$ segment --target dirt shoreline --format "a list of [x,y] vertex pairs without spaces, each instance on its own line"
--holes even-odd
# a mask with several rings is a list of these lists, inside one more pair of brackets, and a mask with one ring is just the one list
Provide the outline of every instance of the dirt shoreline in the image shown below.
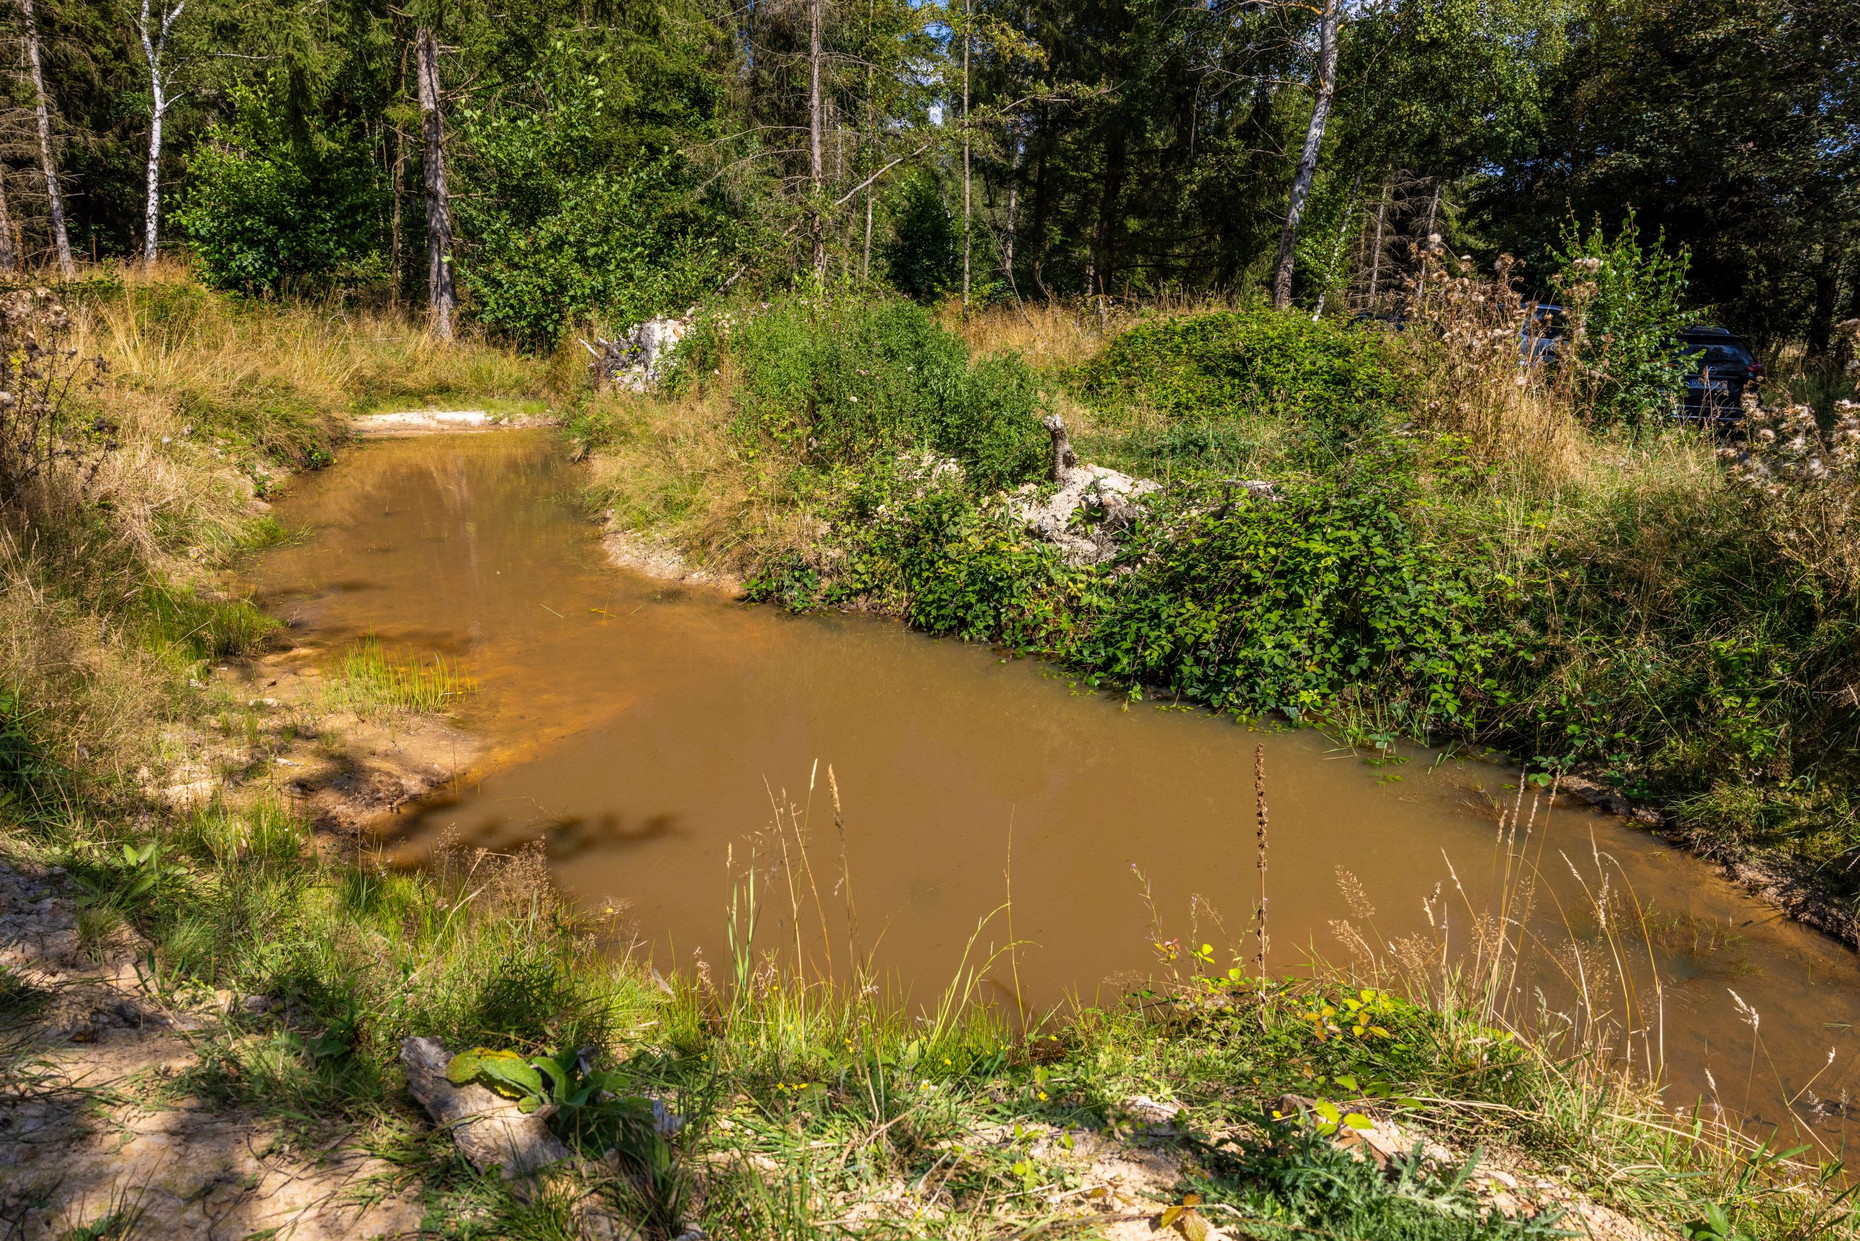
[[351,432],[360,439],[396,438],[444,434],[466,434],[551,427],[558,425],[558,420],[549,416],[492,414],[482,410],[409,410],[355,416],[350,423]]
[[733,576],[691,565],[682,552],[669,542],[618,529],[610,529],[602,538],[602,546],[615,566],[668,582],[706,587],[734,598],[740,598],[744,592],[742,582]]

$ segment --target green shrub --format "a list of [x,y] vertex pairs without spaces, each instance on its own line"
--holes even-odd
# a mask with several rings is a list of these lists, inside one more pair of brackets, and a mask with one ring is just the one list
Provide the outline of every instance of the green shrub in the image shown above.
[[1120,578],[1080,660],[1118,685],[1151,684],[1218,708],[1282,712],[1294,719],[1325,714],[1345,691],[1373,683],[1380,698],[1406,713],[1415,730],[1468,721],[1473,700],[1487,685],[1485,663],[1505,642],[1484,624],[1493,583],[1414,530],[1402,492],[1316,483],[1286,487],[1278,500],[1241,495],[1216,505],[1210,495],[1180,495],[1124,553],[1134,570]]
[[723,276],[729,220],[693,197],[684,160],[626,128],[624,98],[601,87],[597,58],[558,42],[546,50],[534,77],[537,107],[465,111],[461,130],[466,156],[459,167],[466,191],[457,199],[461,231],[472,243],[459,262],[477,319],[526,350],[548,351],[572,321],[601,313],[623,324],[681,310],[716,288]]
[[1577,396],[1593,426],[1634,425],[1671,409],[1683,394],[1684,378],[1676,336],[1691,320],[1682,305],[1690,254],[1682,247],[1676,255],[1665,255],[1658,242],[1644,250],[1631,213],[1613,240],[1608,239],[1598,222],[1585,237],[1573,220],[1566,226],[1557,258],[1562,268],[1556,279],[1571,318]]
[[1381,337],[1300,314],[1251,309],[1153,321],[1138,326],[1116,338],[1095,358],[1075,369],[1070,378],[1083,398],[1112,416],[1150,409],[1172,421],[1218,421],[1247,415],[1296,420],[1324,434],[1343,434],[1375,424],[1397,409],[1402,387],[1387,344]]
[[1489,667],[1513,642],[1492,620],[1513,590],[1509,582],[1429,541],[1411,520],[1403,470],[1393,464],[1382,487],[1321,481],[1286,485],[1279,499],[1227,496],[1211,487],[1181,487],[1154,505],[1111,566],[1076,566],[952,486],[924,488],[918,480],[874,475],[853,490],[833,524],[848,548],[829,574],[796,559],[750,582],[752,595],[800,608],[860,599],[899,612],[918,628],[1052,656],[1096,682],[1127,689],[1150,687],[1226,710],[1284,713],[1294,718],[1329,716],[1350,696],[1368,692],[1409,731],[1476,725],[1480,707],[1500,691]]
[[[1846,802],[1860,762],[1860,711],[1846,687],[1860,682],[1859,627],[1852,606],[1829,598],[1771,542],[1761,520],[1732,493],[1680,484],[1621,496],[1571,520],[1553,543],[1520,568],[1520,604],[1511,623],[1527,635],[1500,673],[1512,697],[1489,721],[1488,736],[1547,765],[1602,770],[1635,797],[1688,805],[1688,814],[1726,841],[1775,844],[1792,835],[1808,857],[1824,863],[1860,838]],[[1833,867],[1828,878],[1851,887],[1860,873]]]
[[721,367],[727,354],[738,370],[734,431],[749,452],[779,451],[817,468],[861,464],[913,449],[928,449],[957,459],[978,491],[994,490],[1040,476],[1046,468],[1048,439],[1039,422],[1043,387],[1036,373],[1017,358],[1003,355],[971,366],[963,341],[936,325],[925,310],[907,302],[847,298],[785,301],[751,314],[744,323],[720,316],[701,325],[682,351],[680,383],[694,382]]
[[213,126],[188,159],[190,187],[175,220],[192,241],[207,282],[217,288],[251,293],[280,291],[288,285],[313,288],[368,283],[386,275],[379,248],[381,194],[371,162],[371,142],[344,132],[293,133],[281,97],[284,85],[272,83],[257,88],[233,87],[234,119]]
[[892,287],[917,300],[930,302],[961,285],[961,226],[949,210],[933,173],[921,168],[902,181],[894,194],[892,236],[879,244],[880,255]]

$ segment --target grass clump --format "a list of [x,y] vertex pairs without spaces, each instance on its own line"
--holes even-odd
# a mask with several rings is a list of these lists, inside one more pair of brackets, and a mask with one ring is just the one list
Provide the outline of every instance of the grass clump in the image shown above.
[[721,377],[727,363],[731,372],[732,429],[747,456],[778,455],[812,468],[861,463],[923,448],[959,460],[977,487],[999,489],[1039,474],[1045,437],[1038,424],[1043,387],[1034,371],[1009,354],[971,363],[961,338],[939,327],[926,311],[906,301],[846,299],[799,299],[707,318],[681,350],[674,391]]
[[266,616],[248,599],[204,599],[196,588],[153,583],[145,588],[144,599],[150,639],[164,648],[183,652],[195,661],[204,662],[254,654],[281,625],[274,619]]
[[378,721],[409,714],[436,714],[445,711],[452,700],[475,689],[475,681],[462,674],[454,662],[437,655],[426,661],[391,658],[377,639],[369,638],[346,649],[338,666],[318,689],[319,708],[326,713],[349,712],[363,719]]

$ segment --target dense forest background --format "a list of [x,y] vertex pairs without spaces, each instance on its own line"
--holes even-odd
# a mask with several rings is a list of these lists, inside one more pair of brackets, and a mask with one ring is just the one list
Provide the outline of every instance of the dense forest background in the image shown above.
[[[159,249],[189,252],[208,281],[259,295],[301,290],[423,305],[431,292],[429,152],[437,134],[447,170],[444,262],[465,316],[505,339],[545,348],[575,322],[627,320],[678,308],[727,284],[885,283],[917,298],[1001,299],[1269,290],[1289,239],[1293,301],[1314,310],[1373,311],[1413,276],[1429,237],[1482,262],[1517,255],[1528,290],[1545,292],[1561,241],[1577,225],[1619,228],[1631,212],[1644,237],[1690,253],[1690,302],[1762,347],[1800,343],[1812,359],[1835,347],[1835,324],[1860,315],[1860,7],[1847,0],[1060,0],[545,0],[186,0],[39,0],[6,8],[0,133],[11,262],[55,263],[48,156],[76,259],[141,256],[147,242],[151,132],[159,110]],[[1295,238],[1284,228],[1303,154],[1309,177]],[[436,52],[434,96],[421,108],[422,38]]]

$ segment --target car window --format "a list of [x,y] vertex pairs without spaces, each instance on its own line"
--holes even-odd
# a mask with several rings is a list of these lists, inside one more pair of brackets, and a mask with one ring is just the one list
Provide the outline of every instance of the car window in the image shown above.
[[1752,359],[1750,354],[1740,346],[1720,343],[1707,344],[1696,342],[1688,342],[1683,345],[1683,352],[1689,357],[1703,364],[1732,364],[1747,365]]

